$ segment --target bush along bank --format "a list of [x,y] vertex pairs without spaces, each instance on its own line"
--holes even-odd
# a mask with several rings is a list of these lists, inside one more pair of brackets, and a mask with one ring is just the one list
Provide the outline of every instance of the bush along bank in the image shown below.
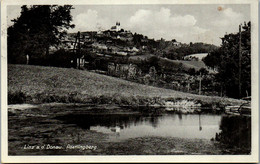
[[223,111],[225,106],[234,104],[230,100],[225,98],[205,99],[201,100],[187,97],[186,98],[156,97],[149,97],[134,95],[135,96],[113,95],[107,95],[93,96],[84,94],[76,93],[72,93],[60,95],[47,93],[40,93],[33,95],[28,95],[20,91],[14,92],[8,92],[8,104],[21,104],[26,103],[30,104],[53,103],[79,103],[93,105],[115,105],[123,107],[126,107],[137,110],[143,110],[152,109],[154,110],[159,109],[163,109],[168,112],[185,113],[215,112],[219,112]]

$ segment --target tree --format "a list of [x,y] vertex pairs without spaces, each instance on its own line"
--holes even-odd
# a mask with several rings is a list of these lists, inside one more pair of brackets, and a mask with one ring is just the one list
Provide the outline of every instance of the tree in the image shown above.
[[219,64],[221,59],[219,55],[222,54],[221,50],[223,49],[218,48],[220,49],[216,49],[210,52],[207,56],[202,59],[202,60],[207,66],[212,68],[213,70],[217,69],[217,68]]
[[200,75],[206,75],[210,72],[208,70],[204,68],[200,68],[197,74]]
[[21,15],[17,19],[11,20],[15,23],[8,28],[8,63],[24,63],[23,61],[26,55],[33,56],[48,55],[50,46],[57,46],[61,43],[61,39],[67,34],[66,30],[75,26],[71,24],[72,18],[70,11],[73,7],[70,5],[59,6],[57,5],[36,5],[28,7],[25,5],[21,7]]
[[[239,66],[239,39],[240,37],[238,32],[234,34],[227,34],[222,38],[222,44],[220,48],[214,51],[207,56],[204,60],[205,64],[213,68],[217,68],[218,72],[216,75],[216,80],[219,82],[227,96],[237,98],[242,98],[239,95]],[[251,23],[249,22],[244,24],[242,27],[241,36],[241,47],[242,51],[241,56],[241,82],[242,86],[241,89],[242,97],[246,96],[251,94],[251,33],[250,35]]]
[[143,35],[139,34],[136,34],[136,32],[133,36],[133,41],[135,45],[139,48],[141,45],[141,40],[143,39]]

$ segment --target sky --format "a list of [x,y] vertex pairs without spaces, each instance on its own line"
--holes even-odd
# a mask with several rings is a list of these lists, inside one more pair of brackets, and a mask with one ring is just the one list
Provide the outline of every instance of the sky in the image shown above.
[[[185,5],[75,5],[73,10],[71,12],[73,19],[72,23],[75,24],[75,28],[69,30],[69,32],[86,31],[92,31],[105,30],[109,29],[117,23],[115,22],[120,22],[121,28],[147,36],[156,40],[163,38],[166,40],[170,40],[175,39],[180,42],[184,43],[197,42],[202,42],[212,44],[219,46],[221,43],[220,37],[222,37],[227,33],[237,33],[239,24],[250,21],[250,5],[245,4],[219,5],[211,4],[189,5]],[[21,9],[20,6],[8,6],[7,15],[8,26],[12,24],[11,20],[15,18],[19,17]]]

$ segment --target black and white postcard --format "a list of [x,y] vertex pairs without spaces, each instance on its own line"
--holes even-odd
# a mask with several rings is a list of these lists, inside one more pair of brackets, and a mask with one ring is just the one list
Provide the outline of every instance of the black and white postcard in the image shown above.
[[259,135],[258,82],[258,0],[198,0],[194,1],[184,0],[146,0],[140,1],[136,0],[62,1],[3,0],[1,5],[1,154],[3,163],[72,162],[258,162],[259,147],[258,139]]

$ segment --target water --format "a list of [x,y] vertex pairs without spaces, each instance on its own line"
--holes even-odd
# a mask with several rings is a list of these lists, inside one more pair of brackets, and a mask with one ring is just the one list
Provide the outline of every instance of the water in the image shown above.
[[[181,144],[179,148],[185,148],[185,144],[188,144],[187,150],[198,151],[197,147],[197,143],[204,143],[205,147],[201,147],[205,153],[213,152],[219,154],[250,154],[251,150],[251,117],[219,115],[213,114],[167,114],[162,112],[144,113],[139,113],[131,111],[117,110],[117,114],[113,113],[103,113],[110,110],[97,110],[100,108],[94,108],[90,107],[85,110],[85,107],[79,108],[52,108],[45,110],[34,109],[22,110],[10,110],[8,113],[8,136],[9,152],[12,154],[22,154],[27,152],[22,149],[17,150],[17,147],[22,147],[27,143],[41,145],[50,143],[57,144],[76,143],[82,144],[85,142],[101,146],[104,152],[109,152],[118,150],[117,146],[111,148],[111,143],[116,142],[112,145],[132,143],[136,141],[132,147],[133,149],[126,149],[132,152],[125,152],[126,148],[121,150],[117,153],[135,154],[135,148],[143,144],[147,146],[145,150],[149,150],[149,144],[153,145],[154,137],[159,137],[159,142],[155,141],[158,145],[167,144],[162,147],[172,143],[172,137],[176,138],[181,138]],[[168,149],[170,152],[171,147],[163,150],[167,155]],[[60,151],[58,154],[68,153]],[[39,151],[38,154],[44,153],[43,151]],[[193,141],[195,145],[189,145]],[[107,134],[102,136],[101,132]],[[140,138],[135,140],[138,136],[143,138]],[[193,140],[195,139],[204,139],[202,140]],[[134,139],[129,141],[126,139]]]
[[242,152],[248,154],[251,152],[251,117],[231,116],[225,116],[221,118],[220,128],[221,132],[216,135],[215,139],[221,143],[227,148],[235,148],[237,152],[241,153]]
[[173,137],[197,139],[211,139],[215,137],[216,133],[220,132],[221,115],[212,115],[208,114],[194,115],[196,114],[190,115],[172,114],[154,115],[128,114],[75,114],[62,117],[65,122],[75,124],[80,127],[86,129],[104,133],[109,134],[109,141],[119,141],[131,138],[150,136],[161,137]]

